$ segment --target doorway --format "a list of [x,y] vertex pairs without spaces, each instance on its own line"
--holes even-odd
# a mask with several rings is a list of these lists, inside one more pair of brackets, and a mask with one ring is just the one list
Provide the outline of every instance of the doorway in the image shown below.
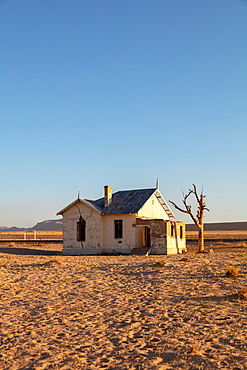
[[143,247],[147,247],[150,248],[151,246],[150,228],[149,226],[148,226],[144,226],[142,230],[142,245]]

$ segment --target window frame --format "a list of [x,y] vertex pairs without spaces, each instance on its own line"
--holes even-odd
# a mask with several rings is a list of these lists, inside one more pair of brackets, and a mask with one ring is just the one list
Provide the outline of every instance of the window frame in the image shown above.
[[86,221],[81,217],[83,216],[80,216],[79,221],[77,223],[77,241],[81,242],[86,241]]
[[180,239],[183,239],[184,234],[183,225],[180,225],[180,229],[179,236],[180,234]]
[[170,233],[170,237],[175,237],[175,226],[171,221]]
[[123,237],[123,220],[121,219],[116,219],[118,220],[114,220],[114,238],[117,239],[122,239]]

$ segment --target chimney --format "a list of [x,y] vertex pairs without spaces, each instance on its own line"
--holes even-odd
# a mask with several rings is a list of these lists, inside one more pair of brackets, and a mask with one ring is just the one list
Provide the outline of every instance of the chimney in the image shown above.
[[107,186],[109,185],[105,186],[104,187],[104,206],[107,207],[111,204],[112,198],[112,186]]

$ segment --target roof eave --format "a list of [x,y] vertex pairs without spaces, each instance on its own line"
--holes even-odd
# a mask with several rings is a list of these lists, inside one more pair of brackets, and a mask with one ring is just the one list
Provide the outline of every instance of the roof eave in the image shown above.
[[75,205],[77,204],[75,203],[82,203],[86,205],[97,212],[101,214],[102,212],[100,211],[89,202],[84,199],[78,198],[76,200],[71,203],[67,206],[57,213],[57,215],[63,215],[63,213],[67,211],[67,210]]
[[167,214],[170,220],[170,218],[175,218],[176,218],[176,217],[172,211],[168,204],[161,193],[158,189],[156,189],[155,194],[158,200]]

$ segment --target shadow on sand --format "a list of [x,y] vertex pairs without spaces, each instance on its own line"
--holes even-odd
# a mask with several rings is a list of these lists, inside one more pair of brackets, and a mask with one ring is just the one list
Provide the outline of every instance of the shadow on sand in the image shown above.
[[11,247],[0,247],[0,253],[6,254],[23,255],[40,255],[45,256],[49,255],[50,256],[54,256],[61,255],[61,251],[59,250],[49,250],[25,248]]

